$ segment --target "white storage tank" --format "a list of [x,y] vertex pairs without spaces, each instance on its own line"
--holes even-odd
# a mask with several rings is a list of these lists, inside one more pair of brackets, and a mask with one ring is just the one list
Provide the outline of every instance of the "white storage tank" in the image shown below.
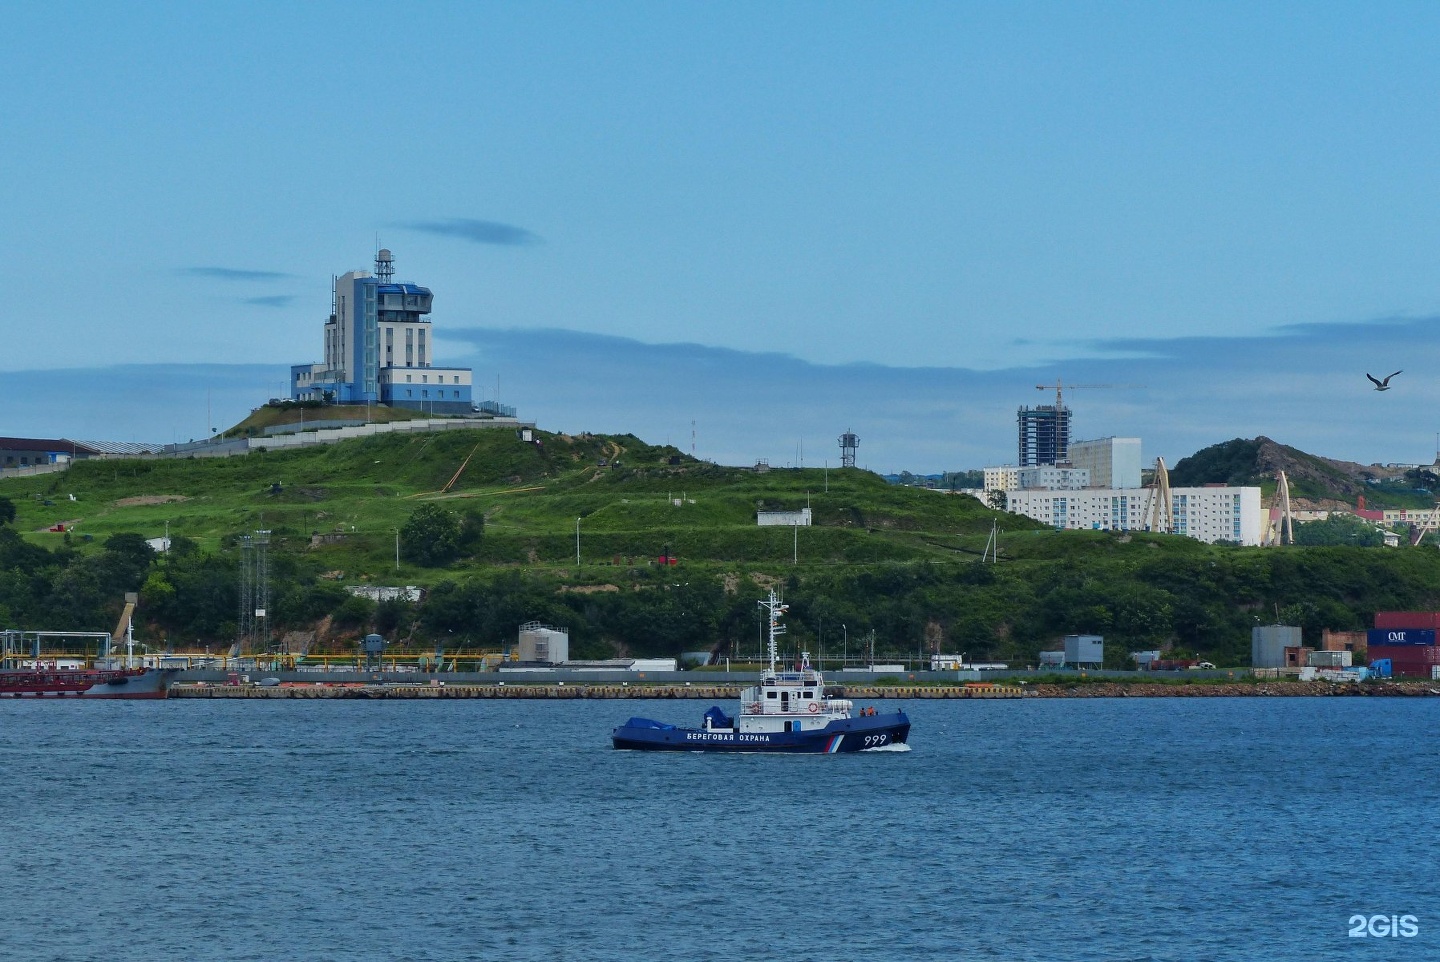
[[522,625],[519,632],[519,662],[558,664],[569,660],[569,646],[568,629],[548,626],[535,620]]
[[1302,643],[1302,631],[1298,626],[1269,625],[1267,626],[1255,626],[1252,630],[1252,668],[1287,668],[1285,648],[1300,648]]

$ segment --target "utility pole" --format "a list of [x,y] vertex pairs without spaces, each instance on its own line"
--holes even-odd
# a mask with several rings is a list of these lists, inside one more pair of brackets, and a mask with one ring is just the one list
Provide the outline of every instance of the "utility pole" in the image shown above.
[[398,572],[400,568],[400,534],[399,529],[395,529],[395,563],[396,571]]
[[576,523],[576,562],[577,568],[581,564],[580,541],[580,528],[581,518],[577,516]]

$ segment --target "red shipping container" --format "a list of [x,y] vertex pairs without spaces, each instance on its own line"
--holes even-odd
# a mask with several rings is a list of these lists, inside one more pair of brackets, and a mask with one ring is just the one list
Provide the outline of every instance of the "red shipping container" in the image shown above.
[[1417,665],[1440,665],[1440,646],[1372,646],[1368,649],[1367,656],[1370,662],[1388,657],[1397,666],[1402,663]]
[[1384,611],[1376,613],[1374,624],[1375,629],[1404,629],[1408,628],[1427,629],[1435,629],[1440,628],[1440,612],[1429,611],[1415,612]]
[[1392,663],[1392,677],[1402,677],[1430,679],[1431,671],[1431,666],[1415,663],[1397,663]]

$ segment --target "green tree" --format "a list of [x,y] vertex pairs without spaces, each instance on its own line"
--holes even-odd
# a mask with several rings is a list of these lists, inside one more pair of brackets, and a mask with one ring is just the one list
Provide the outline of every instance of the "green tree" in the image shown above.
[[0,525],[13,523],[16,517],[16,509],[13,503],[10,499],[4,497],[0,497]]
[[466,510],[460,520],[458,539],[458,546],[460,551],[467,556],[473,556],[479,551],[483,540],[485,525],[485,517],[483,509],[477,507],[473,507]]
[[333,612],[333,621],[336,626],[352,628],[361,628],[368,625],[375,615],[376,603],[367,598],[353,595],[346,598]]
[[1295,524],[1295,544],[1309,546],[1332,546],[1336,545],[1377,546],[1383,545],[1383,534],[1371,524],[1352,515],[1334,513],[1325,520]]
[[440,567],[452,561],[460,554],[461,532],[461,520],[451,511],[436,503],[428,503],[416,509],[401,529],[400,534],[404,557],[426,567]]

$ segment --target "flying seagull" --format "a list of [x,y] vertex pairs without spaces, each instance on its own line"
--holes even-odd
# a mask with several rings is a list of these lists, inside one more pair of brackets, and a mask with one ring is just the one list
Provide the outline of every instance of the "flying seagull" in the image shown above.
[[1403,371],[1397,371],[1381,380],[1377,379],[1373,376],[1367,373],[1366,376],[1375,386],[1375,391],[1384,391],[1389,390],[1389,380]]

